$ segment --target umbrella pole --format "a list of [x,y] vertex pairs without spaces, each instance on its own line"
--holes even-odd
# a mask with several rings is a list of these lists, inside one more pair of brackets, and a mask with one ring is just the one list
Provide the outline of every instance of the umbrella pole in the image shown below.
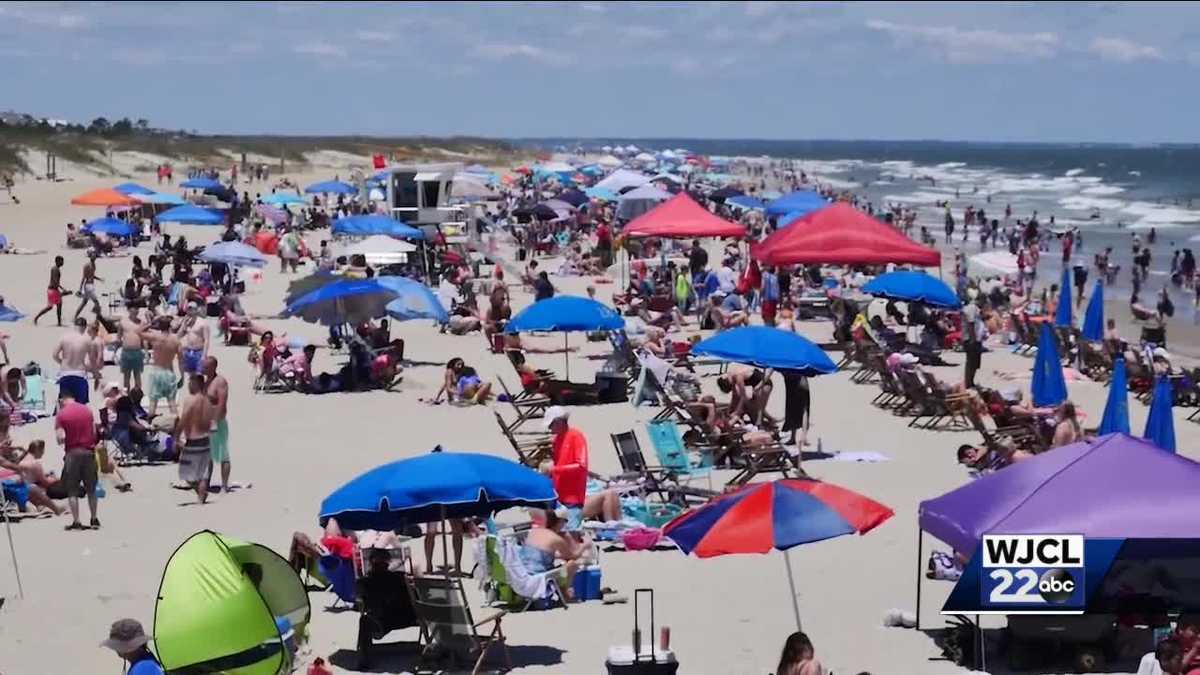
[[798,602],[796,590],[794,582],[793,572],[788,551],[784,549],[783,555],[787,572],[788,579],[794,615],[796,622],[796,626],[798,631],[802,630],[800,614],[798,607]]
[[923,548],[923,534],[918,521],[917,534],[918,543],[917,550],[916,596],[916,604],[915,615],[916,619],[914,628],[920,631],[921,585],[922,576],[921,563]]
[[7,510],[8,500],[6,495],[0,489],[0,509],[3,513],[3,518],[12,560],[19,598],[24,599],[22,583],[13,538],[11,532],[11,522]]
[[564,356],[565,374],[565,378],[568,382],[570,380],[569,369],[569,352],[568,333],[564,331]]
[[443,504],[440,508],[441,514],[441,535],[445,575],[449,580],[451,572],[449,561],[449,557],[447,539],[447,532],[449,528],[449,524],[446,517],[445,507]]

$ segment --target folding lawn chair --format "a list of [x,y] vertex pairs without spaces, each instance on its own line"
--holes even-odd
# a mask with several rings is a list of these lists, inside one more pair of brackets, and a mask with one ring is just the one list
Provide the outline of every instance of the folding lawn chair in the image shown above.
[[[512,426],[505,421],[498,411],[493,410],[496,421],[503,434],[515,451],[521,464],[531,468],[537,469],[543,461],[550,459],[552,454],[552,439],[549,434],[538,432],[518,432],[512,430]],[[519,434],[524,438],[518,438]]]
[[[423,646],[419,659],[418,670],[440,656],[447,655],[457,662],[464,653],[475,659],[472,675],[477,675],[492,648],[496,646],[502,648],[508,669],[512,668],[511,659],[502,629],[501,621],[507,610],[501,610],[477,621],[473,617],[460,579],[429,575],[409,577],[409,588],[412,595],[412,607],[421,626],[421,642]],[[480,628],[491,627],[486,633],[480,633]]]
[[543,395],[522,390],[515,394],[507,386],[503,378],[496,377],[509,403],[516,414],[516,419],[505,427],[508,431],[514,431],[528,421],[542,418],[545,412],[552,404],[550,398]]
[[677,425],[674,421],[647,422],[646,428],[659,464],[672,475],[685,482],[693,478],[705,478],[710,490],[712,487],[713,452],[710,447],[697,451],[698,457],[694,460],[684,443]]

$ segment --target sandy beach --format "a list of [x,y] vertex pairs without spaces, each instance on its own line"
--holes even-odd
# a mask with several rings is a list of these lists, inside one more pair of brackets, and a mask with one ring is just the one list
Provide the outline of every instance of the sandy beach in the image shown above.
[[[246,348],[214,345],[214,353],[231,385],[230,418],[233,480],[248,486],[198,507],[192,494],[172,488],[175,465],[124,469],[135,489],[100,500],[101,531],[63,532],[64,518],[28,520],[11,525],[25,593],[20,600],[7,552],[0,556],[0,671],[7,675],[115,673],[119,659],[98,645],[113,620],[130,615],[152,626],[156,590],[168,556],[191,533],[205,528],[267,545],[285,555],[294,530],[315,534],[319,500],[350,478],[380,463],[426,453],[435,446],[514,457],[487,408],[425,404],[441,384],[441,366],[409,367],[398,391],[307,396],[253,394]],[[890,458],[880,463],[805,462],[809,474],[870,496],[895,510],[895,517],[864,537],[844,537],[797,548],[790,553],[804,626],[825,666],[835,673],[930,674],[960,672],[922,631],[883,627],[883,617],[891,608],[915,609],[915,581],[925,562],[916,560],[918,502],[962,485],[969,477],[953,456],[959,444],[979,442],[976,432],[921,431],[869,404],[879,388],[852,383],[846,371],[812,380],[812,442],[828,452],[871,451]],[[658,624],[668,626],[683,673],[746,675],[773,672],[783,640],[795,629],[782,554],[699,559],[671,551],[605,553],[602,557],[603,583],[631,597],[636,588],[655,588]],[[69,205],[71,196],[123,180],[72,171],[67,182],[19,181],[20,204],[0,205],[0,231],[17,247],[46,250],[44,254],[0,256],[0,295],[30,317],[43,305],[47,271],[55,254],[66,257],[64,286],[77,285],[84,253],[64,249],[64,224],[102,215],[100,209]],[[564,609],[509,615],[503,622],[518,673],[602,673],[607,648],[629,642],[633,608],[592,602]],[[416,321],[396,325],[411,360],[441,363],[460,355],[487,380],[517,380],[505,357],[490,353],[479,333],[459,337],[442,334],[430,322]],[[588,435],[592,471],[615,474],[619,464],[608,435],[633,428],[645,439],[644,423],[656,409],[611,404],[575,408],[571,420]],[[357,615],[325,611],[333,594],[314,591],[308,657],[323,656],[340,672],[352,664]],[[51,349],[62,332],[47,316],[36,328],[28,321],[1,324],[13,363],[39,362],[52,379]],[[281,273],[274,262],[248,282],[243,302],[251,315],[278,314],[287,284],[298,276]],[[1029,386],[1030,359],[998,348],[985,355],[979,381],[987,386]],[[411,668],[417,631],[409,628],[387,637],[373,672],[399,673]],[[574,380],[588,382],[608,344],[587,343],[573,335],[570,371]],[[1070,382],[1070,396],[1094,427],[1102,412],[1107,388],[1095,382]],[[53,443],[52,419],[14,428],[16,443],[47,439],[47,468],[60,469],[61,452]],[[941,625],[937,611],[952,585],[923,579],[922,628]],[[97,265],[104,290],[115,293],[129,272],[130,258],[102,258]],[[1179,452],[1195,459],[1200,426],[1184,421],[1187,411],[1175,410]],[[268,320],[274,330],[324,343],[324,328],[295,320]],[[193,246],[217,240],[220,228],[168,225],[168,233],[185,233]],[[339,169],[314,167],[289,176],[302,185],[330,178]],[[553,278],[560,293],[582,295],[591,278]],[[830,338],[829,322],[801,322],[799,331],[818,342]],[[960,381],[962,354],[950,354],[954,366],[933,369],[943,381]],[[1131,400],[1131,422],[1136,434],[1144,425],[1147,407]],[[532,356],[537,367],[562,368],[562,354]],[[511,285],[515,311],[533,301],[529,294]],[[335,368],[334,357],[322,349],[315,370]],[[1171,337],[1193,351],[1200,343],[1182,332]],[[599,300],[609,302],[614,285],[599,285]],[[154,175],[134,174],[130,179],[154,186]],[[64,301],[68,318],[79,301],[71,296]],[[783,396],[775,395],[771,411],[782,413]],[[707,377],[704,390],[716,394],[714,378]],[[729,472],[718,471],[713,483],[723,483]],[[104,379],[120,379],[110,365]],[[557,346],[556,337],[533,339]]]

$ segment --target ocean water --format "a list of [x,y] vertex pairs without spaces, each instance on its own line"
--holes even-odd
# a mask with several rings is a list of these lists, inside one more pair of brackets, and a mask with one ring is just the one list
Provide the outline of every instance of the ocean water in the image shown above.
[[[1200,254],[1200,145],[1041,144],[1007,144],[925,141],[798,141],[608,138],[604,139],[520,139],[518,143],[549,150],[596,150],[605,145],[635,145],[644,150],[681,149],[707,155],[789,158],[822,181],[852,191],[878,207],[898,203],[918,210],[917,226],[926,226],[941,242],[943,211],[935,203],[949,201],[958,224],[955,240],[969,254],[979,251],[978,237],[973,231],[967,244],[961,244],[963,210],[969,205],[984,209],[988,218],[1003,219],[1006,206],[1011,206],[1014,220],[1028,218],[1036,211],[1044,227],[1053,215],[1057,226],[1078,226],[1084,245],[1071,262],[1091,266],[1093,254],[1112,246],[1115,262],[1121,266],[1113,298],[1130,290],[1131,246],[1134,232],[1146,243],[1152,228],[1157,236],[1152,258],[1152,274],[1142,290],[1142,302],[1152,301],[1153,294],[1166,283],[1178,307],[1191,305],[1191,293],[1170,287],[1168,271],[1174,249],[1192,248]],[[1057,279],[1060,250],[1054,241],[1049,252],[1043,256],[1041,279]]]

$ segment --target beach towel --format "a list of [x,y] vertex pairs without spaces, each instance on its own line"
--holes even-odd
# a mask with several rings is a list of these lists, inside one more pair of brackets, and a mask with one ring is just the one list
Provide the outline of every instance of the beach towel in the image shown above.
[[499,552],[509,585],[517,595],[535,601],[545,600],[555,593],[555,587],[558,570],[553,569],[539,574],[532,574],[528,572],[520,557],[520,544],[513,539],[501,536],[498,540],[500,548]]
[[842,452],[834,453],[829,459],[836,462],[859,462],[870,463],[890,461],[890,457],[880,453],[869,451],[863,451],[861,452]]

